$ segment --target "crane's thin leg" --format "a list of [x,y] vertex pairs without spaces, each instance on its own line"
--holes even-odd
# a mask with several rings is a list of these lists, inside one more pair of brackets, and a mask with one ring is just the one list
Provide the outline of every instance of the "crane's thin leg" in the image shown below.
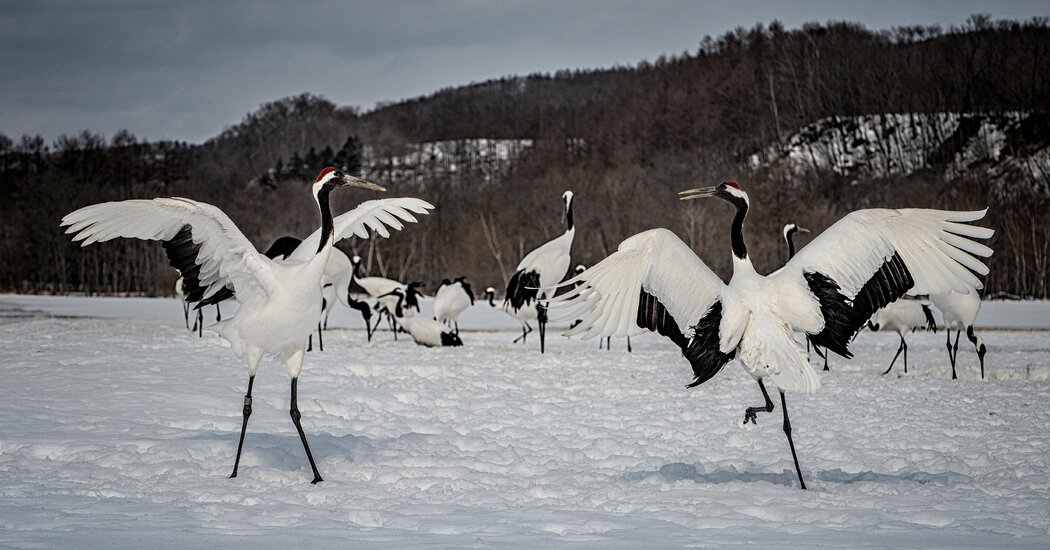
[[907,343],[902,335],[901,341],[902,340],[904,359],[904,371],[907,375],[907,370],[908,362],[907,358],[908,348]]
[[769,413],[773,411],[774,405],[769,396],[762,379],[758,379],[757,381],[765,400],[765,405],[758,407],[748,407],[745,412],[744,424],[750,422],[757,425],[757,420],[756,413],[761,411]]
[[298,432],[302,442],[312,469],[314,474],[314,478],[311,483],[315,484],[323,480],[318,471],[315,463],[303,429],[301,425],[301,414],[297,406],[297,377],[291,378],[291,395],[290,414],[293,422]]
[[323,351],[323,344],[322,325],[320,321],[319,320],[318,327],[319,347],[319,351]]
[[956,365],[957,361],[958,345],[959,338],[961,334],[962,330],[956,330],[957,334],[954,345],[954,349],[949,351],[952,355],[951,361],[952,367],[952,379],[957,379]]
[[539,326],[539,331],[541,350],[541,354],[544,353],[545,339],[545,330],[547,322],[547,305],[541,305],[537,302],[536,306],[537,310],[537,318]]
[[312,351],[312,332],[308,337],[308,347],[307,345],[306,351],[308,352]]
[[249,380],[248,387],[244,398],[244,402],[242,412],[243,417],[241,430],[238,447],[232,474],[228,477],[233,478],[237,476],[238,469],[245,436],[246,427],[250,416],[252,412],[252,390],[254,379],[254,375],[250,375]]
[[967,328],[967,336],[968,338],[974,346],[979,358],[981,370],[981,376],[984,380],[984,358],[986,350],[982,342],[979,346],[977,337],[974,333],[972,325]]
[[458,319],[454,319],[456,320],[453,320],[454,326],[454,331],[457,336],[459,333],[458,323]]
[[515,339],[512,343],[516,343],[520,340],[524,345],[527,338],[527,334],[533,331],[531,326],[526,322],[522,322],[522,335]]
[[383,318],[383,314],[381,311],[377,311],[377,313],[376,317],[377,317],[375,325],[369,330],[370,334],[375,332],[378,328],[378,326]]
[[951,341],[950,335],[951,329],[946,326],[945,328],[946,336],[946,346],[953,372],[953,379],[956,378],[955,371],[955,359],[952,354],[952,350]]
[[627,350],[630,354],[632,351],[632,349],[629,336],[627,336]]
[[190,326],[188,321],[190,308],[189,303],[183,301],[185,324],[187,330],[190,330]]
[[218,303],[216,303],[216,320],[217,322],[222,320],[221,311]]
[[784,420],[783,429],[787,437],[798,477],[802,489],[805,490],[806,486],[803,480],[796,452],[791,433],[792,431],[786,406],[785,395],[783,391],[780,391],[780,395],[782,404],[782,411]]
[[905,348],[906,344],[904,339],[905,338],[901,337],[901,342],[896,353],[887,370],[882,373],[883,375],[888,374],[891,370],[896,360],[901,353]]
[[198,333],[199,337],[202,337],[203,323],[203,309],[198,309],[197,321],[196,326],[198,329]]

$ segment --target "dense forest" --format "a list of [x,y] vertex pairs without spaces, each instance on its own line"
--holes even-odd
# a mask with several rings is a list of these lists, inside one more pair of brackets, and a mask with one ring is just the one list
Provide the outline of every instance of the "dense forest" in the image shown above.
[[[0,137],[0,291],[170,294],[176,276],[157,243],[120,241],[80,248],[57,228],[62,215],[87,204],[118,199],[184,196],[220,206],[261,250],[282,234],[306,236],[320,219],[307,187],[323,165],[343,166],[387,187],[389,196],[418,196],[438,205],[435,213],[387,239],[347,240],[338,246],[365,257],[365,273],[423,282],[431,291],[442,278],[464,275],[477,287],[502,287],[523,253],[562,232],[560,196],[568,188],[576,193],[574,263],[593,264],[636,231],[662,226],[674,230],[719,274],[729,273],[728,226],[733,210],[715,201],[677,202],[677,191],[733,178],[752,196],[746,238],[757,269],[768,273],[786,260],[779,227],[790,221],[821,231],[850,210],[869,207],[991,208],[984,224],[996,229],[986,294],[1047,298],[1050,275],[1050,225],[1038,223],[1050,210],[1050,31],[1047,20],[999,21],[975,15],[962,28],[909,27],[877,32],[852,23],[808,24],[792,31],[775,22],[700,40],[695,51],[626,67],[504,78],[450,89],[364,112],[307,93],[267,103],[204,144],[142,141],[124,131],[108,139],[89,130],[48,143],[38,136]],[[906,135],[920,147],[908,149],[907,170],[885,171],[778,162],[803,140],[817,140],[815,128],[864,120],[884,125],[911,116]],[[1003,120],[997,145],[973,160],[959,161],[999,118]],[[375,194],[347,191],[332,196],[337,214]],[[905,154],[878,139],[890,161]],[[859,139],[849,138],[839,148],[860,147]]]

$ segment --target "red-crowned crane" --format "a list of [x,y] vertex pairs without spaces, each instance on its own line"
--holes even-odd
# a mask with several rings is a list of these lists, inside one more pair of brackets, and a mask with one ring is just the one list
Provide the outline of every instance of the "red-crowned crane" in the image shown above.
[[882,374],[889,374],[897,358],[903,351],[904,357],[904,372],[907,373],[907,346],[905,335],[918,329],[924,329],[936,331],[936,322],[929,306],[912,299],[899,299],[880,309],[877,314],[875,323],[867,322],[868,328],[873,331],[888,330],[896,332],[900,338],[900,344],[896,353],[888,368]]
[[676,235],[665,229],[654,229],[633,236],[622,242],[615,253],[560,286],[582,284],[557,299],[567,312],[559,319],[583,319],[565,335],[583,334],[584,338],[637,334],[647,329],[662,334],[678,345],[694,370],[692,388],[708,380],[735,358],[757,382],[766,404],[746,409],[744,422],[755,422],[759,411],[771,412],[774,408],[762,380],[770,377],[780,392],[784,430],[801,487],[805,488],[791,434],[784,392],[812,393],[820,388],[820,379],[793,336],[794,329],[812,336],[814,343],[849,358],[849,340],[876,310],[906,293],[924,294],[981,285],[975,273],[987,274],[987,267],[974,256],[989,256],[991,249],[970,239],[991,237],[992,230],[963,223],[981,219],[985,212],[951,212],[922,209],[872,209],[853,212],[827,229],[778,271],[763,277],[753,267],[743,238],[743,226],[749,205],[748,195],[734,182],[723,182],[719,186],[682,191],[682,200],[717,196],[737,209],[730,231],[733,275],[727,286]]
[[346,270],[334,277],[333,282],[336,299],[346,307],[357,311],[361,314],[366,328],[367,340],[370,341],[372,336],[371,316],[372,312],[371,308],[367,302],[362,300],[354,299],[351,289],[356,279],[358,270],[361,264],[362,260],[361,256],[355,255],[350,260],[350,269]]
[[366,238],[370,229],[384,236],[390,236],[387,227],[402,229],[402,221],[416,222],[412,213],[423,214],[433,206],[421,200],[406,198],[366,201],[352,211],[333,219],[329,204],[330,193],[335,189],[348,186],[379,190],[384,188],[329,167],[321,171],[311,189],[320,212],[321,227],[301,243],[285,262],[278,263],[259,253],[224,212],[214,206],[182,198],[159,198],[151,200],[131,200],[90,205],[66,215],[61,223],[83,246],[120,237],[162,241],[170,262],[185,278],[188,300],[201,301],[229,286],[240,305],[234,316],[208,327],[229,342],[235,355],[247,358],[249,374],[248,388],[244,398],[242,427],[232,477],[236,477],[246,428],[252,409],[252,385],[263,355],[278,355],[283,359],[290,379],[290,415],[303,445],[313,473],[313,484],[322,481],[305,436],[297,403],[298,379],[302,369],[306,340],[319,319],[321,310],[321,279],[335,241],[353,235]]
[[537,312],[536,318],[539,325],[541,354],[544,352],[545,329],[547,322],[546,305],[538,302],[553,298],[553,289],[564,277],[570,264],[570,252],[575,233],[575,227],[573,217],[573,191],[566,191],[563,195],[563,218],[566,224],[566,231],[561,235],[551,240],[528,253],[519,263],[508,283],[505,300],[510,306],[509,311],[515,313],[519,310],[535,305]]
[[[959,336],[964,329],[968,339],[974,346],[980,362],[982,380],[984,376],[984,357],[987,350],[982,338],[974,334],[973,325],[981,305],[980,297],[975,289],[966,289],[966,293],[954,291],[947,293],[930,294],[930,300],[941,312],[946,333],[948,352],[952,369],[952,379],[957,379],[956,365]],[[953,328],[957,332],[954,347],[951,342],[950,333]]]
[[416,344],[430,347],[453,346],[462,346],[463,344],[457,333],[439,321],[422,317],[405,317],[403,307],[406,297],[406,291],[401,288],[395,288],[388,293],[397,299],[393,311],[393,315],[399,325],[410,334]]
[[413,310],[420,312],[418,299],[421,295],[419,288],[422,283],[414,282],[406,284],[398,281],[382,277],[374,276],[352,279],[371,297],[377,300],[375,307],[378,315],[375,326],[369,332],[374,332],[385,315],[395,339],[397,339],[398,327],[394,314],[397,298],[391,291],[395,289],[401,289],[405,297],[403,312],[405,317],[410,317],[414,315]]
[[435,294],[433,305],[434,319],[454,328],[455,333],[459,334],[458,323],[458,316],[469,307],[473,305],[475,298],[469,283],[465,282],[465,277],[461,276],[451,281],[444,279]]
[[524,344],[527,339],[527,334],[533,331],[532,327],[527,322],[536,319],[538,315],[537,306],[537,301],[533,300],[530,304],[524,305],[520,308],[516,310],[512,309],[506,299],[501,305],[496,303],[494,298],[495,294],[495,290],[492,286],[485,289],[485,298],[493,309],[499,309],[519,321],[522,327],[522,334],[514,339],[512,343],[516,343],[520,340]]
[[[793,239],[795,233],[810,233],[809,229],[798,226],[793,223],[787,223],[782,230],[782,235],[787,245],[788,249],[787,261],[794,257],[796,250]],[[818,356],[824,360],[823,371],[829,371],[828,360],[827,353],[820,350],[818,346],[812,344],[811,339],[807,334],[806,339],[806,351],[809,352],[811,346]]]

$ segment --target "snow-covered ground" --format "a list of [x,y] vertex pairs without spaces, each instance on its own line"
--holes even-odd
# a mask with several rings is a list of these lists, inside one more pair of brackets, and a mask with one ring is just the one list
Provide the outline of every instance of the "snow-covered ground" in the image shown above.
[[986,380],[980,379],[976,356],[964,337],[959,354],[961,380],[951,380],[943,334],[910,334],[909,374],[879,376],[899,345],[895,334],[863,332],[854,343],[855,360],[833,357],[819,394],[788,396],[796,446],[809,490],[800,491],[781,426],[780,404],[755,427],[741,427],[744,407],[762,404],[757,386],[735,363],[698,389],[686,389],[690,368],[671,344],[654,335],[632,339],[633,354],[615,340],[611,350],[550,334],[547,353],[540,355],[535,331],[526,346],[509,343],[519,333],[514,321],[480,303],[460,318],[464,348],[428,350],[382,330],[370,344],[352,312],[337,309],[325,334],[325,352],[309,352],[299,387],[303,424],[325,482],[316,486],[288,413],[288,381],[282,364],[267,360],[260,369],[239,477],[230,479],[247,379],[246,368],[214,334],[200,338],[184,329],[181,308],[174,299],[84,298],[0,295],[0,547],[25,548],[301,548],[540,548],[831,547],[856,548],[1048,548],[1050,539],[1050,302],[994,302],[986,304],[976,325],[989,347]]

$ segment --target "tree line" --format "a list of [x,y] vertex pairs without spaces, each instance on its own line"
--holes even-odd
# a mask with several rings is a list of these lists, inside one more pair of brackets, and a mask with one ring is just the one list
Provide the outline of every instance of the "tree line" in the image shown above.
[[[432,290],[442,278],[464,275],[477,286],[502,286],[522,254],[563,231],[559,198],[566,188],[576,192],[577,234],[573,260],[588,266],[614,251],[619,241],[640,230],[663,226],[676,231],[718,274],[730,273],[727,229],[731,212],[717,204],[680,204],[674,196],[680,190],[734,178],[753,196],[747,236],[757,269],[768,272],[782,265],[787,253],[780,241],[780,226],[791,221],[820,231],[854,208],[903,206],[960,209],[990,208],[985,224],[996,229],[987,293],[1047,298],[1050,232],[1040,219],[1050,208],[1046,193],[1003,176],[992,182],[982,166],[950,175],[930,168],[886,177],[816,169],[798,173],[773,164],[754,165],[747,160],[756,153],[781,145],[800,129],[825,118],[901,113],[1037,113],[1031,125],[1010,139],[1007,154],[1023,160],[1046,154],[1050,139],[1045,115],[1050,112],[1050,30],[1046,19],[1001,22],[975,15],[961,28],[907,27],[875,32],[853,23],[808,24],[792,31],[775,22],[699,40],[696,50],[628,67],[504,78],[450,89],[364,112],[307,93],[267,103],[204,144],[141,141],[124,131],[108,139],[88,131],[46,143],[40,136],[0,137],[0,291],[169,294],[175,277],[157,244],[123,240],[79,249],[57,228],[61,216],[83,205],[108,200],[181,195],[220,206],[261,250],[284,233],[303,236],[314,229],[319,218],[307,187],[321,165],[333,164],[381,179],[391,196],[418,196],[438,205],[434,214],[390,238],[340,243],[343,250],[364,256],[367,273],[423,282]],[[478,138],[529,140],[505,168],[492,173],[465,161],[459,171],[418,169],[405,178],[382,163],[419,150],[421,143]],[[336,213],[372,196],[344,192],[333,197]],[[954,154],[949,144],[929,158]]]

